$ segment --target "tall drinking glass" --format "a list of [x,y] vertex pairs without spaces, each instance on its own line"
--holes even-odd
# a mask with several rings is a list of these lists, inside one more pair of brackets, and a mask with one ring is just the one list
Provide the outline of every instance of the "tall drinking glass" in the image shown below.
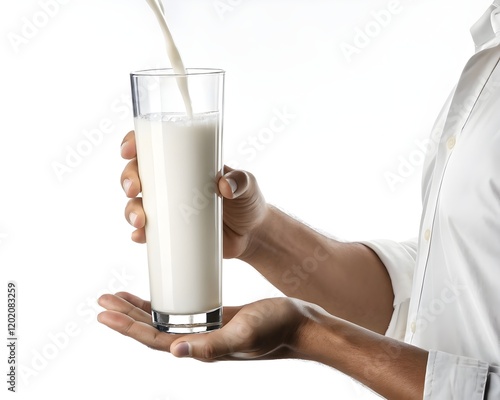
[[[142,186],[142,199],[146,217],[146,235],[153,324],[161,331],[173,333],[195,333],[218,329],[222,322],[221,268],[222,264],[222,204],[216,188],[216,182],[222,171],[222,135],[224,71],[212,69],[188,69],[185,75],[175,74],[171,68],[131,72],[131,80],[138,167]],[[187,81],[189,95],[180,91],[182,80]],[[192,104],[192,114],[187,112],[186,100]]]

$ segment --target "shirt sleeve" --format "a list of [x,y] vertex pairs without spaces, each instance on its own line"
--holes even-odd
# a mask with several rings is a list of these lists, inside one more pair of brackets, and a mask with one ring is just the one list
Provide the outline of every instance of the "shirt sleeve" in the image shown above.
[[484,362],[470,358],[450,354],[432,350],[429,355],[426,373],[424,395],[424,400],[452,399],[459,400],[491,400],[500,398],[500,367],[491,366]]
[[403,242],[397,242],[389,240],[378,240],[364,241],[360,242],[373,250],[378,256],[386,268],[390,277],[394,294],[394,299],[393,303],[394,311],[388,328],[385,335],[392,338],[403,341],[405,336],[408,317],[408,312],[414,273],[416,263],[417,247],[417,238]]

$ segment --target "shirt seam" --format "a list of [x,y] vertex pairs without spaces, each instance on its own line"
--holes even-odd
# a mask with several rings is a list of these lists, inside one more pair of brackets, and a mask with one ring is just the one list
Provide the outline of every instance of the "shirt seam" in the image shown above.
[[431,368],[430,380],[429,384],[430,384],[428,395],[426,396],[428,399],[432,399],[433,386],[434,380],[434,374],[437,357],[438,356],[437,352],[432,352],[434,353],[429,353],[433,356]]
[[[491,79],[491,78],[493,74],[497,68],[500,62],[500,57],[499,55],[496,62],[481,89],[481,90],[478,95],[465,122],[460,130],[460,135],[461,135],[465,127],[468,123],[472,114],[473,113],[480,98],[484,91],[486,86]],[[451,159],[451,154],[450,157]]]
[[482,399],[487,393],[487,387],[489,371],[489,368],[484,368],[486,369],[485,373],[483,373],[483,369],[481,365],[481,361],[478,360],[478,363],[476,379],[476,387],[478,391],[478,394],[480,394]]

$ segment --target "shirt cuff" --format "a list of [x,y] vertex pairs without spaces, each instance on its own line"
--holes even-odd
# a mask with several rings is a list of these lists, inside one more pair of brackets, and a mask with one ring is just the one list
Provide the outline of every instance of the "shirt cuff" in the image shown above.
[[486,399],[486,393],[489,368],[489,364],[470,358],[448,354],[443,352],[431,350],[429,354],[425,380],[424,396],[424,400],[452,399],[457,400],[481,400]]
[[404,242],[397,242],[389,240],[373,240],[360,242],[374,251],[378,256],[386,268],[390,277],[394,294],[394,302],[393,300],[394,311],[389,325],[385,335],[398,340],[404,340],[408,317],[408,311],[412,288],[414,271],[416,263],[417,247],[417,239]]

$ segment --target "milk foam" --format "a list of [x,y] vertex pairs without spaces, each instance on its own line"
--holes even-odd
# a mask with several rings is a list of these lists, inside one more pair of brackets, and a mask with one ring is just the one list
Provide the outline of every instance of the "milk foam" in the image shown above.
[[138,118],[143,119],[150,121],[156,121],[169,122],[174,123],[179,126],[194,126],[195,124],[212,123],[218,118],[218,112],[206,112],[208,113],[195,114],[191,116],[186,116],[185,114],[177,113],[153,113],[140,115]]

